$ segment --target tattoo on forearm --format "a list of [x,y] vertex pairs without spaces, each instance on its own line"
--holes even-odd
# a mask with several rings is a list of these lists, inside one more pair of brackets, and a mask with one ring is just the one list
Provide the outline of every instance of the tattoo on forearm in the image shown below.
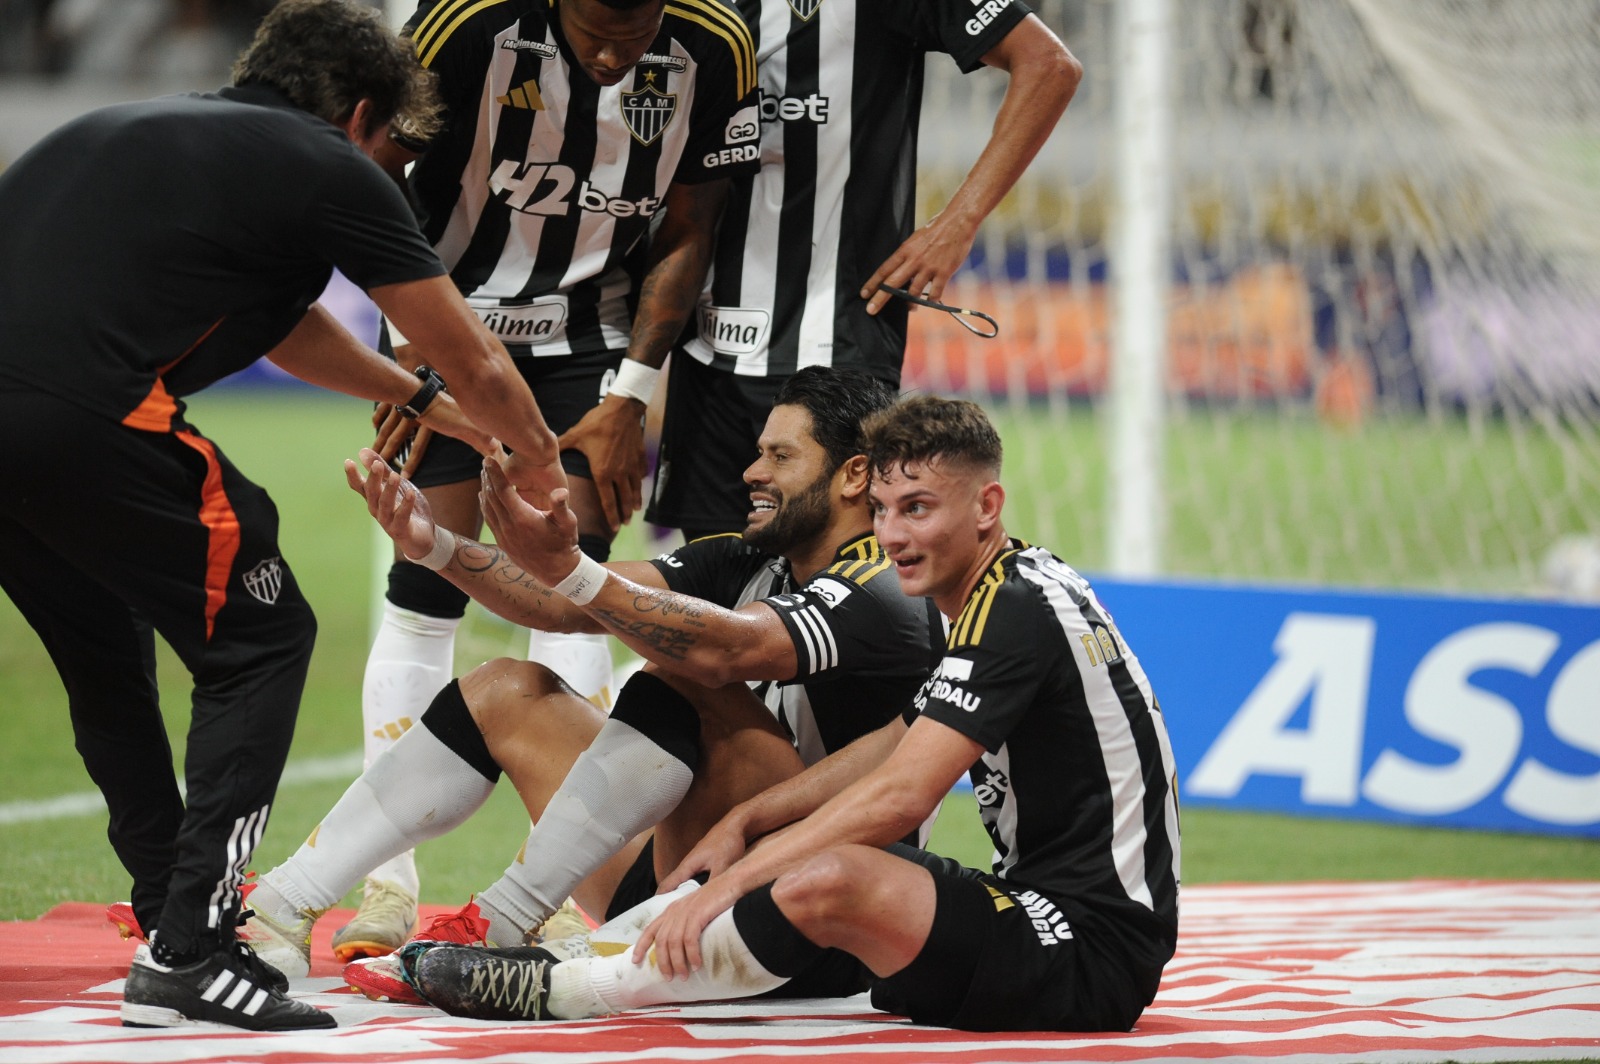
[[707,615],[704,601],[671,593],[671,592],[652,591],[636,594],[633,599],[633,605],[636,611],[643,613],[656,613],[664,617],[679,616],[684,618],[695,628],[703,629],[705,625],[702,619]]
[[706,262],[699,256],[682,256],[664,261],[646,276],[641,285],[638,310],[629,348],[647,354],[667,350],[680,334],[688,320],[703,285]]
[[[708,628],[705,618],[709,612],[705,604],[699,600],[658,589],[640,589],[632,596],[631,611],[623,612],[605,609],[594,610],[594,614],[607,628],[620,637],[633,639],[672,660],[684,660],[689,652],[699,645],[702,633]],[[639,614],[654,615],[646,619]]]
[[549,588],[517,565],[497,546],[472,542],[458,547],[455,560],[457,567],[468,572],[485,574],[496,583],[511,588],[519,588],[531,594],[532,598],[517,596],[507,600],[525,609],[540,610],[547,606],[554,594]]

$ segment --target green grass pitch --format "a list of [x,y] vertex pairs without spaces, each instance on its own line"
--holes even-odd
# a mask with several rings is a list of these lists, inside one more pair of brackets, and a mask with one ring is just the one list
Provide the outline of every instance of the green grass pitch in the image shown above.
[[[363,506],[344,484],[340,461],[370,439],[365,403],[296,390],[265,394],[218,391],[191,403],[191,419],[251,477],[271,491],[281,510],[283,551],[319,616],[320,634],[290,765],[314,759],[354,758],[359,748],[361,676],[370,634],[375,539]],[[126,897],[129,882],[104,839],[104,813],[29,819],[25,805],[93,790],[72,747],[64,691],[35,636],[2,596],[0,600],[0,821],[0,919],[30,919],[63,900],[113,901]],[[1420,829],[1192,810],[1184,818],[1184,879],[1191,882],[1442,877],[1600,878],[1600,847],[1583,840]],[[526,832],[527,818],[511,788],[503,785],[482,813],[463,829],[424,846],[419,854],[425,901],[456,904],[493,880],[513,856]],[[289,855],[343,790],[347,777],[283,785],[254,867],[269,868]],[[986,864],[989,851],[967,795],[952,796],[935,833],[935,847],[972,864]],[[1000,418],[1015,462],[1020,438],[1034,455],[1043,439],[1067,462],[1086,418],[1066,429],[1042,412],[1012,412]],[[187,676],[163,650],[161,678],[169,727],[179,750],[187,720]],[[457,666],[514,648],[517,638],[484,618],[470,621]],[[1034,499],[1012,486],[1013,531],[1027,536],[1026,516],[1070,504],[1058,499]],[[619,542],[616,557],[640,557],[655,550],[641,530],[629,527]],[[1097,543],[1049,543],[1075,562],[1074,550],[1091,553],[1085,569],[1099,561]]]

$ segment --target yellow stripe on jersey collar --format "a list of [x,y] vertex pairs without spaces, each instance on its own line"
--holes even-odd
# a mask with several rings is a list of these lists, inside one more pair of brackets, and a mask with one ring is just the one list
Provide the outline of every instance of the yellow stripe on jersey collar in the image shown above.
[[478,12],[508,1],[504,0],[448,0],[436,7],[418,27],[415,37],[415,49],[422,66],[429,67],[446,41],[454,31]]
[[994,598],[1005,579],[1004,562],[1010,556],[1018,553],[1018,548],[1001,551],[994,561],[965,605],[951,629],[947,643],[949,648],[966,645],[978,645],[982,640]]
[[707,0],[668,0],[666,10],[678,17],[697,23],[728,43],[733,51],[737,84],[736,97],[741,99],[755,88],[756,59],[754,46],[748,28],[725,7]]
[[[728,43],[733,53],[736,77],[736,97],[742,99],[755,87],[756,59],[753,41],[745,24],[725,7],[707,0],[669,0],[664,9],[679,17],[700,25]],[[422,65],[428,68],[450,35],[475,14],[508,0],[445,0],[425,17],[415,32],[415,48]],[[555,0],[549,0],[549,8],[555,9]]]

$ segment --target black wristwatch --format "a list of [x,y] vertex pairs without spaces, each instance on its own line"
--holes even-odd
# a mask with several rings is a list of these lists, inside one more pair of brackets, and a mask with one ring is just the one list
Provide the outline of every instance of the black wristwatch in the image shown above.
[[445,381],[433,370],[427,366],[419,366],[415,371],[415,375],[423,382],[416,394],[406,403],[396,408],[403,417],[413,420],[423,416],[438,394],[445,389]]

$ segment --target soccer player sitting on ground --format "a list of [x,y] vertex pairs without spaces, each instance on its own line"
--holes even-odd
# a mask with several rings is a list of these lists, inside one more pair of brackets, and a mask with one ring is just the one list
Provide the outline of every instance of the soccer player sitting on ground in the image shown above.
[[[522,547],[546,549],[522,531],[527,520],[543,523],[491,464],[485,502],[498,547],[459,538],[432,523],[419,492],[366,451],[367,479],[350,462],[347,475],[405,555],[430,565],[496,613],[529,627],[610,631],[656,664],[626,682],[609,720],[539,664],[502,658],[445,687],[421,719],[356,781],[291,860],[260,877],[245,935],[269,961],[297,975],[307,972],[312,922],[380,860],[460,824],[485,800],[504,769],[536,821],[522,851],[496,884],[418,938],[515,946],[571,896],[596,917],[620,911],[654,894],[656,884],[730,807],[882,725],[907,704],[936,661],[943,627],[929,602],[905,596],[872,534],[860,421],[894,400],[888,389],[862,372],[812,368],[793,376],[777,399],[755,460],[745,473],[753,506],[746,532],[695,541],[655,561],[613,563],[610,591],[583,609],[529,577],[516,560]],[[416,1000],[393,958],[353,962],[345,977],[365,992],[393,1000]],[[854,992],[861,970],[852,960],[826,992]]]
[[[853,953],[873,972],[873,1004],[921,1023],[979,1030],[1128,1030],[1153,998],[1178,934],[1179,834],[1174,762],[1158,704],[1140,664],[1086,580],[1047,551],[1008,537],[1001,524],[1000,440],[979,408],[969,402],[917,396],[867,423],[875,530],[909,594],[929,595],[951,622],[946,655],[905,716],[732,810],[661,884],[665,892],[709,872],[707,884],[672,902],[623,954],[567,959],[541,948],[473,950],[416,943],[401,958],[423,998],[451,1013],[482,1018],[582,1018],[655,1004],[747,996],[777,987],[828,947]],[[990,873],[894,842],[928,815],[964,771],[972,779],[997,858]],[[561,585],[572,562],[528,550],[537,577]],[[612,600],[615,580],[580,559],[576,572],[604,584],[596,601]],[[571,538],[572,518],[561,503],[548,517],[552,533]]]

